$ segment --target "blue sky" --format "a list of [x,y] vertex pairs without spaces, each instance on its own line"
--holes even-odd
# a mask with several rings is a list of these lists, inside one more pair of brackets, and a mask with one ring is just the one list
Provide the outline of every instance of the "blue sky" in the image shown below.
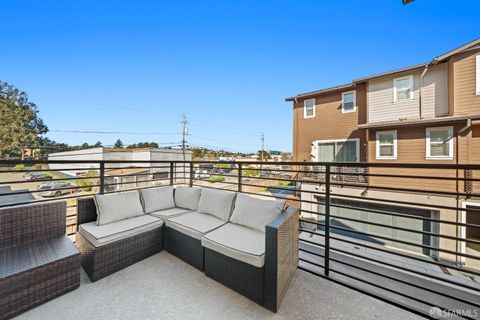
[[[110,146],[119,137],[127,144],[140,141],[155,141],[167,145],[180,143],[180,116],[184,112],[190,120],[188,140],[190,144],[247,151],[260,149],[260,132],[265,134],[266,148],[290,151],[292,138],[292,107],[283,99],[293,95],[349,82],[356,78],[428,61],[433,57],[480,36],[480,1],[417,0],[408,6],[402,6],[401,0],[337,1],[229,0],[177,1],[12,1],[0,0],[2,28],[0,59],[0,80],[8,82],[25,91],[38,106],[41,116],[52,131],[47,136],[54,140],[73,144],[101,142]],[[147,133],[143,135],[66,133],[52,130],[105,131]]]

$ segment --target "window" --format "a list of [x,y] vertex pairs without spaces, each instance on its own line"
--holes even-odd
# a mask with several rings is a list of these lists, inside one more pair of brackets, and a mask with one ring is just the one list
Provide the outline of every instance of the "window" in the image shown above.
[[479,95],[480,95],[480,55],[477,55],[476,58],[476,94]]
[[407,77],[397,78],[393,80],[394,82],[394,102],[399,102],[408,100],[413,99],[413,76],[409,76]]
[[441,127],[437,128],[426,128],[426,159],[453,159],[453,127]]
[[315,145],[317,149],[316,156],[316,161],[323,162],[358,162],[359,160],[358,156],[359,152],[359,143],[358,139],[351,139],[353,140],[323,141],[317,141]]
[[304,100],[304,118],[311,118],[315,117],[315,99]]
[[397,159],[397,131],[381,131],[376,133],[376,159]]
[[355,91],[351,91],[353,92],[346,92],[342,94],[342,113],[354,112],[356,109],[356,96]]

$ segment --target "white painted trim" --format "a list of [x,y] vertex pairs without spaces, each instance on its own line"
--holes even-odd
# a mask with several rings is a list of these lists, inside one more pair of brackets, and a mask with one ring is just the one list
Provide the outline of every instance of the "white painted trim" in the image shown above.
[[[387,160],[396,160],[397,158],[397,130],[391,130],[387,131],[377,131],[376,134],[376,159]],[[392,132],[393,136],[393,156],[381,156],[380,154],[380,150],[379,135],[382,134],[387,134]]]
[[356,143],[356,152],[357,158],[355,162],[360,162],[360,139],[358,138],[352,138],[348,139],[343,139],[323,140],[318,140],[312,141],[312,150],[311,155],[314,161],[317,161],[317,154],[312,151],[317,148],[319,143],[334,143],[338,142],[355,141]]
[[[315,117],[316,111],[316,103],[315,98],[311,99],[308,99],[304,100],[304,119],[313,118]],[[313,115],[311,116],[307,116],[307,110],[306,105],[308,101],[313,101]]]
[[[353,91],[345,92],[342,93],[342,113],[348,113],[355,112],[357,111],[356,98],[356,92],[354,89]],[[344,105],[344,96],[347,94],[353,94],[353,109],[351,110],[345,110]]]
[[[414,82],[413,75],[409,75],[409,76],[398,77],[393,79],[393,102],[395,103],[399,103],[412,100],[414,99],[414,90],[413,92],[414,86]],[[397,81],[401,80],[405,80],[403,79],[409,79],[410,81],[410,95],[409,99],[398,100],[397,97]]]
[[[462,201],[462,209],[466,209],[468,205],[469,206],[478,207],[480,208],[480,202]],[[466,226],[461,226],[460,230],[460,234],[459,238],[466,239]],[[466,254],[466,242],[462,241],[460,241],[460,253],[462,254]],[[465,224],[466,222],[466,211],[462,210],[461,212],[460,219],[460,223]],[[464,256],[460,256],[460,263],[464,266],[466,262],[466,258]]]
[[[454,143],[453,130],[453,126],[450,126],[446,127],[432,127],[426,128],[426,159],[429,160],[453,160],[454,156]],[[436,131],[438,130],[448,130],[448,134],[450,138],[449,149],[449,155],[447,156],[431,156],[430,136],[430,132],[432,131]]]
[[476,58],[476,94],[479,95],[480,95],[480,55],[477,55]]

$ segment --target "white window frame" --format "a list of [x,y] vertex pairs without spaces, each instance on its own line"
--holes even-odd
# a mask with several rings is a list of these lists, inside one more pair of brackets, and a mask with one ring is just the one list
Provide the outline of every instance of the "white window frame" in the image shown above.
[[316,162],[318,162],[317,155],[318,157],[318,153],[317,151],[319,142],[320,143],[333,143],[340,142],[355,141],[356,145],[356,152],[357,158],[355,162],[360,162],[360,139],[358,138],[351,138],[349,139],[343,139],[323,140],[316,140],[312,142],[312,149],[311,158]]
[[[453,130],[453,126],[450,126],[446,127],[432,127],[426,128],[426,159],[429,160],[453,160],[454,156],[454,143]],[[447,156],[432,156],[431,154],[430,135],[432,131],[439,131],[441,130],[448,130],[448,134],[450,138],[449,149],[449,155]]]
[[[393,160],[397,159],[397,130],[391,130],[387,131],[377,131],[376,134],[376,159],[380,159]],[[379,138],[380,134],[393,134],[393,156],[381,156],[380,153],[380,140]]]
[[[316,103],[314,98],[312,99],[308,99],[304,100],[304,118],[306,119],[310,118],[314,118],[316,113]],[[308,101],[313,101],[313,115],[309,116],[307,116],[307,108],[306,106]]]
[[[356,112],[357,108],[356,103],[356,92],[354,89],[353,91],[345,92],[342,93],[342,113],[347,113]],[[344,96],[348,94],[353,94],[353,105],[354,105],[352,110],[345,110],[344,105]]]
[[[394,103],[399,103],[407,101],[410,101],[414,99],[414,90],[413,92],[414,82],[413,75],[408,75],[410,76],[398,77],[393,79],[393,91]],[[397,95],[397,82],[401,80],[406,80],[404,79],[409,79],[410,83],[410,97],[406,99],[398,100]]]
[[476,95],[480,95],[480,55],[477,55],[476,58]]

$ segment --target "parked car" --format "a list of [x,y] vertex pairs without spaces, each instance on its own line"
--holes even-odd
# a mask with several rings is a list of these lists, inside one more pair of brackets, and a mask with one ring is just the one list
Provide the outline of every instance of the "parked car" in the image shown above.
[[28,181],[47,180],[51,180],[52,178],[52,177],[44,173],[38,172],[30,172],[26,174],[25,173],[23,177]]
[[69,189],[57,190],[55,189],[70,188],[73,186],[71,184],[67,182],[57,181],[51,181],[53,182],[48,182],[40,184],[38,187],[38,189],[43,191],[39,193],[40,196],[45,197],[58,197],[62,195],[67,194],[74,192],[74,189]]

